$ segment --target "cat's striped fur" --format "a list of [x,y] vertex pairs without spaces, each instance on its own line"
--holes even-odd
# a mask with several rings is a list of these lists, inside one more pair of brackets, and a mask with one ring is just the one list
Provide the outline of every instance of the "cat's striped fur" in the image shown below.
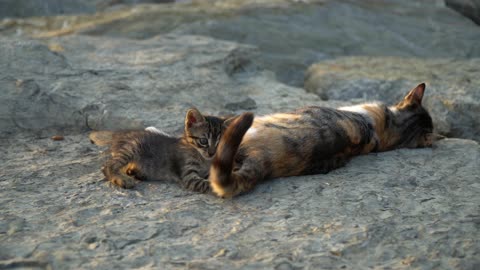
[[110,145],[109,151],[111,155],[102,168],[105,177],[112,183],[124,188],[132,188],[135,184],[135,179],[142,180],[163,180],[176,182],[188,189],[199,192],[206,192],[210,190],[208,179],[209,167],[225,125],[230,121],[219,117],[209,116],[203,116],[197,109],[193,108],[187,112],[185,120],[185,131],[183,136],[178,138],[170,136],[153,128],[149,128],[145,130],[129,131],[97,131],[90,134],[91,141],[98,145]]
[[344,165],[351,156],[379,151],[386,151],[402,147],[430,147],[434,138],[432,120],[428,113],[421,105],[425,84],[420,84],[409,92],[407,96],[399,103],[390,107],[380,103],[366,104],[336,109],[315,106],[303,108],[293,112],[276,114],[253,118],[251,113],[244,113],[227,128],[220,142],[210,170],[210,184],[215,194],[222,197],[230,197],[252,189],[259,181],[271,178],[323,173]]

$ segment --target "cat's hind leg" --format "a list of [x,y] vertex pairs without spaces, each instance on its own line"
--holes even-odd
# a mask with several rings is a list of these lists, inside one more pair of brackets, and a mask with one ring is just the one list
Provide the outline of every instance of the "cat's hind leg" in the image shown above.
[[128,189],[133,188],[135,185],[136,180],[131,176],[127,174],[127,170],[129,166],[129,163],[125,164],[124,165],[125,161],[116,157],[113,157],[107,161],[102,169],[103,174],[104,174],[108,181],[120,187]]

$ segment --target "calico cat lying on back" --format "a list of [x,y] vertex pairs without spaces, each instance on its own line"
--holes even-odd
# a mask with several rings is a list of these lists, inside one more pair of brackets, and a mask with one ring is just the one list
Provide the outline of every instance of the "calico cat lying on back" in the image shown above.
[[230,197],[252,189],[261,180],[272,178],[324,173],[344,165],[349,158],[356,155],[405,147],[410,148],[431,146],[436,136],[432,133],[433,127],[431,117],[421,104],[426,84],[422,83],[410,91],[398,104],[388,107],[381,103],[364,104],[336,109],[315,106],[302,108],[294,112],[275,114],[254,118],[252,113],[244,113],[230,124],[221,139],[211,166],[209,180],[215,194],[222,197]]
[[224,128],[232,118],[227,120],[223,118],[203,115],[196,109],[192,108],[186,113],[184,136],[179,138],[169,136],[154,128],[149,128],[145,130],[129,131],[102,131],[92,132],[89,137],[92,142],[98,145],[109,145],[111,157],[107,160],[102,169],[105,176],[112,183],[124,188],[132,188],[135,184],[135,179],[142,180],[167,180],[174,181],[188,189],[199,192],[205,192],[210,190],[208,179],[208,173],[212,157],[215,153],[220,137]]

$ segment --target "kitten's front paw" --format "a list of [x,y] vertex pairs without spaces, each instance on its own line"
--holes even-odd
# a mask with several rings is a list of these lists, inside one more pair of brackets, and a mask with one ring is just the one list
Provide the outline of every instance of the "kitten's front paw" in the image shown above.
[[135,181],[133,178],[126,176],[115,176],[110,179],[110,180],[112,183],[118,186],[126,189],[130,189],[134,187],[135,185]]

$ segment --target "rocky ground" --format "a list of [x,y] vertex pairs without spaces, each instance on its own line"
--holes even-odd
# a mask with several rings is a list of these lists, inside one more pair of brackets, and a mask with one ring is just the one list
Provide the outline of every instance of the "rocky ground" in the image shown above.
[[[443,1],[407,3],[403,1],[313,1],[309,3],[235,0],[136,6],[111,9],[95,14],[2,20],[0,26],[0,144],[2,151],[0,177],[0,269],[266,269],[480,269],[480,161],[479,82],[480,27],[444,5]],[[283,111],[310,104],[336,107],[374,99],[392,103],[419,82],[427,82],[425,104],[431,112],[438,131],[452,138],[438,142],[433,149],[405,149],[354,158],[347,166],[325,175],[277,179],[261,184],[252,192],[231,200],[188,192],[171,183],[146,182],[129,191],[116,188],[104,181],[99,168],[102,161],[101,149],[89,144],[87,131],[101,129],[141,128],[152,125],[174,134],[181,131],[185,110],[194,105],[206,113],[225,114],[253,111],[258,114]],[[53,135],[64,135],[64,141],[51,141]]]

